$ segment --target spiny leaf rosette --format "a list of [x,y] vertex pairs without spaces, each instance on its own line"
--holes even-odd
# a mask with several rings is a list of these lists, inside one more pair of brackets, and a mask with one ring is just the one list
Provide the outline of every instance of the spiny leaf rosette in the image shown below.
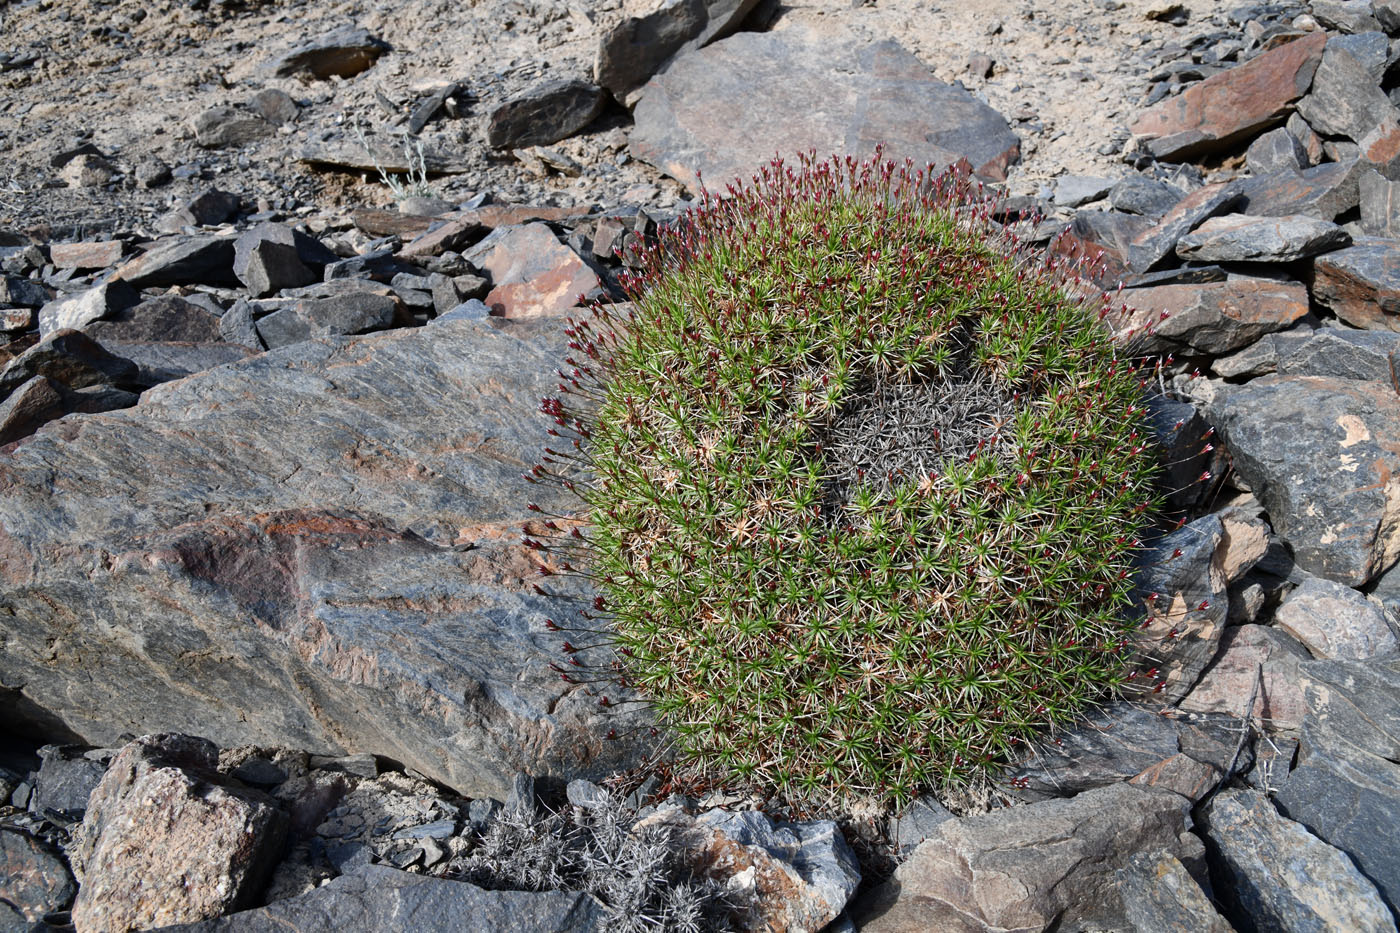
[[1156,450],[1146,438],[1142,373],[1117,350],[1104,320],[1110,307],[991,222],[991,207],[965,175],[898,168],[873,161],[774,163],[745,188],[710,196],[649,251],[642,274],[624,282],[635,305],[626,315],[595,305],[591,320],[573,322],[564,395],[543,403],[592,476],[573,487],[583,499],[588,534],[572,531],[598,589],[599,647],[612,650],[613,675],[652,703],[698,772],[726,783],[768,788],[794,801],[905,800],[921,788],[965,788],[1023,743],[1126,682],[1135,618],[1126,610],[1132,553],[1155,505]]

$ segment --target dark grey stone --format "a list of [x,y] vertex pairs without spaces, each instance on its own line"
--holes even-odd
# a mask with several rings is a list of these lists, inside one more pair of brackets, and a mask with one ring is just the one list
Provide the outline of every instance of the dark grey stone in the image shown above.
[[137,372],[130,381],[133,385],[148,387],[186,377],[192,374],[247,358],[253,351],[246,347],[224,342],[202,343],[178,341],[148,342],[125,342],[113,341],[108,344],[111,349],[137,366]]
[[1109,203],[1114,210],[1134,214],[1156,217],[1166,213],[1183,197],[1183,192],[1168,184],[1136,173],[1130,173],[1116,183],[1108,194]]
[[[9,905],[23,921],[23,925],[13,928],[27,933],[46,915],[67,907],[78,889],[64,859],[49,846],[30,835],[10,827],[0,827],[0,905]],[[0,930],[6,930],[4,915],[0,913]]]
[[887,835],[898,848],[900,854],[906,856],[925,840],[933,836],[940,824],[956,817],[933,797],[925,796],[913,801],[898,817],[891,820]]
[[1186,265],[1173,269],[1165,269],[1154,272],[1130,275],[1124,279],[1124,284],[1127,289],[1183,284],[1202,284],[1227,281],[1228,275],[1225,269],[1217,265]]
[[174,341],[195,342],[213,342],[221,339],[219,328],[220,315],[187,299],[174,295],[160,295],[135,305],[108,313],[98,320],[83,327],[83,332],[94,339],[103,342],[131,342],[144,343]]
[[1298,172],[1281,172],[1246,180],[1241,183],[1239,210],[1257,216],[1282,216],[1294,214],[1303,214],[1334,222],[1338,216],[1357,206],[1359,202],[1359,178],[1366,166],[1359,159],[1345,162],[1329,162]]
[[1116,871],[1118,887],[1123,903],[1123,916],[1133,933],[1235,933],[1234,928],[1217,913],[1210,897],[1179,859],[1166,852],[1132,854],[1125,867]]
[[254,326],[260,343],[270,349],[277,349],[305,341],[311,338],[313,332],[311,323],[293,308],[287,307],[276,311],[254,321]]
[[468,809],[469,821],[474,831],[479,833],[484,832],[503,810],[503,804],[498,800],[487,798],[478,798],[470,802]]
[[[1239,720],[1225,715],[1201,714],[1164,717],[1158,708],[1147,708],[1119,702],[1089,711],[1079,723],[1056,733],[1054,742],[1037,743],[1033,751],[1007,770],[1005,776],[1013,796],[1029,801],[1072,796],[1083,791],[1137,778],[1137,783],[1160,784],[1151,770],[1181,754],[1205,766],[1192,775],[1190,786],[1182,786],[1173,773],[1161,775],[1168,783],[1164,788],[1194,799],[1215,788],[1234,756]],[[1235,767],[1245,769],[1251,762],[1246,755]]]
[[1276,930],[1323,933],[1334,930],[1386,931],[1395,929],[1393,918],[1372,884],[1343,853],[1314,836],[1298,823],[1280,816],[1268,798],[1256,791],[1229,789],[1216,796],[1203,808],[1200,825],[1218,878],[1218,894],[1225,915],[1241,929]]
[[1370,67],[1374,59],[1367,49],[1346,47],[1343,43],[1350,40],[1335,37],[1329,41],[1315,75],[1309,94],[1297,102],[1298,111],[1317,132],[1325,136],[1341,136],[1357,143],[1382,122],[1400,116],[1380,86]]
[[735,178],[746,180],[779,153],[790,160],[814,147],[822,159],[834,150],[860,158],[871,156],[875,144],[884,142],[884,157],[900,161],[908,157],[920,166],[932,162],[942,169],[965,157],[980,176],[1001,181],[1009,165],[1019,160],[1020,142],[1003,117],[962,88],[933,80],[926,65],[891,39],[872,43],[855,39],[837,40],[796,28],[764,33],[741,32],[680,57],[646,87],[634,111],[635,124],[629,140],[629,153],[679,179],[692,192],[700,190],[699,173],[716,191]]
[[1400,903],[1400,836],[1392,830],[1400,818],[1400,720],[1400,659],[1377,661],[1314,661],[1301,665],[1304,695],[1309,709],[1304,718],[1298,763],[1276,796],[1278,807],[1286,817],[1302,824],[1316,836],[1346,853],[1369,881],[1373,883],[1392,913]]
[[1393,448],[1400,443],[1400,399],[1391,385],[1323,377],[1270,375],[1224,392],[1205,407],[1208,418],[1218,427],[1240,475],[1267,510],[1275,532],[1287,543],[1299,568],[1353,587],[1360,587],[1393,561],[1391,538],[1400,505],[1388,499],[1386,493]]
[[234,242],[233,238],[210,235],[196,235],[185,237],[171,237],[159,240],[145,253],[117,268],[117,277],[134,287],[140,288],[179,285],[203,284],[208,285],[239,285],[233,272]]
[[1252,174],[1257,176],[1286,171],[1299,171],[1309,165],[1307,153],[1302,143],[1284,127],[1278,127],[1259,136],[1246,150],[1246,164]]
[[30,812],[40,815],[53,814],[67,821],[80,820],[88,805],[89,797],[100,781],[107,767],[107,761],[84,756],[85,749],[61,746],[46,746],[40,750],[42,763],[35,781],[35,790],[28,804]]
[[594,65],[594,81],[621,100],[645,83],[676,55],[705,45],[732,32],[740,22],[757,4],[757,0],[678,0],[659,4],[651,12],[638,16],[628,16],[601,37]]
[[491,316],[491,310],[484,302],[479,299],[474,298],[460,304],[444,314],[439,315],[434,322],[445,322],[459,320],[485,320]]
[[1354,33],[1362,33],[1377,29],[1379,24],[1372,14],[1372,6],[1368,0],[1313,0],[1309,7],[1317,21],[1326,28],[1349,34]]
[[[365,337],[321,337],[150,389],[135,410],[106,417],[75,419],[66,432],[41,432],[0,458],[0,564],[8,584],[0,592],[0,680],[93,744],[109,744],[128,731],[198,731],[225,746],[295,747],[323,756],[366,750],[394,759],[470,796],[504,797],[519,770],[550,779],[597,778],[636,764],[649,748],[647,711],[628,705],[609,709],[549,668],[560,642],[542,623],[570,607],[538,592],[531,553],[518,542],[531,498],[547,513],[572,508],[564,490],[522,483],[521,472],[548,442],[538,400],[556,390],[553,372],[568,351],[557,328],[499,330],[484,322],[459,321]],[[592,598],[584,580],[558,576],[541,582],[548,592]],[[102,626],[72,626],[72,618],[102,618]]]
[[1367,235],[1392,238],[1400,235],[1400,182],[1389,180],[1373,169],[1366,169],[1358,179],[1361,228]]
[[317,933],[331,929],[344,933],[373,933],[390,930],[412,930],[421,933],[459,933],[467,922],[472,930],[513,933],[549,930],[555,933],[604,933],[614,927],[606,909],[590,895],[578,892],[488,891],[467,883],[417,875],[382,866],[366,866],[303,895],[278,901],[268,906],[198,923],[160,928],[168,933]]
[[[1194,232],[1181,236],[1176,245],[1177,255],[1186,260],[1209,262],[1288,262],[1346,247],[1352,243],[1351,235],[1334,223],[1302,215],[1263,218],[1242,214],[1231,214],[1206,219]],[[1365,176],[1362,185],[1364,206]]]
[[579,79],[556,79],[540,82],[495,109],[488,118],[487,131],[488,144],[498,149],[548,145],[578,133],[598,116],[604,104],[604,91],[597,86]]
[[217,106],[201,112],[192,121],[196,141],[199,145],[210,148],[229,146],[240,146],[268,136],[275,132],[275,126],[257,113],[251,113],[224,106]]
[[82,332],[62,330],[48,336],[8,362],[0,372],[0,398],[35,376],[41,375],[56,383],[72,388],[133,381],[137,371],[136,365],[129,360],[116,356]]
[[450,819],[446,819],[407,828],[394,833],[392,838],[396,840],[415,839],[448,839],[457,834],[457,821]]
[[1203,187],[1180,200],[1152,226],[1138,234],[1128,245],[1126,259],[1131,271],[1141,273],[1149,271],[1172,253],[1179,239],[1209,217],[1224,211],[1240,199],[1242,188],[1239,182]]
[[252,297],[262,297],[284,289],[305,286],[321,280],[321,275],[307,266],[300,257],[295,232],[283,224],[267,223],[247,230],[236,239],[234,246],[233,271]]
[[[1279,340],[1277,371],[1284,375],[1317,376],[1378,382],[1396,386],[1396,362],[1400,349],[1400,333],[1385,331],[1363,331],[1331,327],[1296,335],[1303,339]],[[1291,333],[1273,335],[1280,338],[1294,337]]]
[[1096,176],[1070,175],[1056,178],[1054,200],[1058,207],[1074,207],[1103,199],[1115,186],[1115,180]]
[[1207,449],[1212,429],[1194,405],[1155,394],[1147,398],[1148,419],[1153,435],[1161,450],[1160,459],[1163,474],[1159,484],[1166,494],[1165,506],[1169,514],[1183,514],[1199,503],[1206,490],[1206,485],[1198,481],[1203,472],[1212,468],[1218,455]]
[[537,807],[535,781],[529,774],[521,772],[514,777],[511,788],[504,805],[506,811],[511,813],[528,814],[534,814]]
[[399,302],[393,297],[367,291],[356,292],[325,298],[301,300],[294,307],[295,312],[307,322],[313,335],[357,334],[392,327],[400,317]]
[[1313,299],[1353,327],[1400,331],[1400,244],[1391,238],[1360,237],[1351,247],[1319,257],[1314,263]]
[[180,207],[161,218],[158,224],[162,232],[177,233],[185,226],[205,226],[221,224],[237,213],[241,205],[241,198],[237,195],[211,187],[192,198]]
[[21,276],[7,274],[0,277],[0,304],[15,305],[30,307],[39,307],[50,300],[50,292],[41,283]]
[[258,333],[251,307],[247,301],[238,301],[220,316],[218,328],[221,339],[231,344],[239,345],[258,352],[266,349],[266,345]]
[[1211,564],[1224,533],[1220,519],[1209,514],[1149,543],[1134,560],[1139,569],[1130,603],[1136,611],[1146,610],[1149,616],[1138,636],[1146,656],[1141,666],[1148,669],[1130,685],[1130,692],[1159,698],[1162,703],[1176,703],[1188,693],[1217,652],[1228,609],[1228,595],[1224,578]]
[[284,91],[276,88],[267,88],[260,91],[251,98],[249,105],[256,113],[275,126],[279,126],[295,122],[299,113],[299,107],[294,99]]

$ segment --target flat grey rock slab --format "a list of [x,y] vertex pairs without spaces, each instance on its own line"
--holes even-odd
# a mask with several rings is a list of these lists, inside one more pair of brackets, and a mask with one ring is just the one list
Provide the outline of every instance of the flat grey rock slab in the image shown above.
[[1118,870],[1117,877],[1124,908],[1124,917],[1136,933],[1234,933],[1234,928],[1218,914],[1210,898],[1179,859],[1165,852],[1134,854],[1125,867]]
[[797,155],[814,149],[818,160],[833,155],[866,158],[883,141],[885,158],[946,167],[965,157],[978,175],[999,180],[1019,157],[1019,140],[1002,116],[963,89],[932,79],[929,67],[892,39],[863,44],[846,37],[794,28],[766,33],[740,33],[679,57],[641,91],[629,144],[630,153],[680,180],[691,191],[699,191],[701,174],[707,187],[720,191],[735,178],[746,181],[778,153],[795,165]]
[[1303,725],[1297,764],[1275,798],[1281,814],[1304,825],[1311,833],[1346,853],[1360,871],[1375,886],[1392,913],[1400,906],[1400,837],[1394,830],[1400,816],[1400,723],[1400,659],[1378,661],[1313,661],[1302,665],[1302,685],[1308,708]]
[[1329,580],[1309,578],[1293,591],[1276,611],[1273,624],[1299,641],[1317,658],[1358,660],[1400,654],[1400,643],[1388,620],[1384,607],[1369,600],[1357,590]]
[[1299,568],[1352,587],[1360,587],[1400,558],[1400,495],[1396,494],[1395,462],[1400,453],[1400,397],[1390,385],[1320,377],[1270,375],[1227,390],[1207,406],[1207,417],[1217,426],[1239,472],[1267,510],[1276,533],[1287,543]]
[[1209,218],[1177,242],[1176,252],[1182,259],[1207,262],[1288,262],[1341,248],[1351,244],[1352,236],[1336,224],[1303,215],[1262,218],[1241,214],[1232,214]]
[[1347,161],[1329,162],[1296,172],[1285,171],[1241,181],[1239,207],[1244,213],[1260,216],[1279,216],[1302,214],[1333,222],[1339,216],[1359,204],[1359,178],[1365,166],[1361,160],[1352,159]]
[[[520,536],[528,501],[559,514],[575,507],[564,492],[520,481],[549,439],[538,399],[555,391],[553,372],[566,352],[561,328],[547,326],[519,337],[483,322],[457,321],[363,338],[319,338],[150,389],[129,412],[65,420],[0,455],[0,637],[11,647],[0,656],[0,679],[95,745],[111,745],[124,733],[175,731],[205,735],[222,745],[291,746],[327,756],[371,752],[395,759],[470,796],[505,797],[514,775],[599,778],[637,759],[646,715],[629,707],[604,710],[586,688],[562,681],[548,664],[563,655],[543,620],[571,611],[569,602],[536,593],[538,575]],[[555,576],[553,591],[592,598],[580,583]]]
[[1395,921],[1371,882],[1364,877],[1345,854],[1309,833],[1305,827],[1280,815],[1270,801],[1257,791],[1230,788],[1213,798],[1204,809],[1203,830],[1221,876],[1219,894],[1229,918],[1256,928],[1323,933],[1332,930],[1385,933],[1396,930]]
[[1137,852],[1165,852],[1183,862],[1199,861],[1201,844],[1186,830],[1189,802],[1175,793],[1120,783],[1091,790],[1069,799],[1056,799],[943,822],[896,870],[892,879],[858,900],[852,911],[862,933],[922,933],[930,931],[1042,930],[1059,925],[1063,929],[1118,929],[1124,910],[1115,871]]
[[467,883],[417,875],[374,864],[338,878],[310,892],[263,907],[203,922],[161,928],[168,933],[316,933],[333,929],[339,933],[380,933],[391,930],[411,930],[417,933],[456,933],[468,929],[490,933],[532,933],[545,930],[555,933],[607,933],[611,917],[598,901],[586,893],[554,891],[541,892],[489,891]]

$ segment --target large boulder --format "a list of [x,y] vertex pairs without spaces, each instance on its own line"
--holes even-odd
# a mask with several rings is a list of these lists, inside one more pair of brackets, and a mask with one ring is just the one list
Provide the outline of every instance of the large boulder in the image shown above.
[[480,321],[458,321],[364,338],[333,337],[311,340],[151,389],[131,412],[64,421],[0,454],[0,680],[6,718],[37,707],[95,745],[114,744],[123,733],[171,731],[203,734],[223,745],[291,746],[331,755],[369,751],[402,762],[471,796],[504,797],[517,770],[543,776],[598,777],[631,763],[645,739],[633,730],[645,714],[603,708],[589,690],[550,671],[560,641],[543,630],[546,616],[566,620],[575,605],[560,595],[589,596],[581,582],[539,577],[520,534],[530,498],[556,514],[574,505],[562,489],[523,483],[520,475],[549,440],[537,400],[555,390],[551,372],[566,353],[562,328],[504,331]]
[[866,157],[883,141],[885,157],[946,166],[966,157],[978,175],[1004,180],[1007,166],[1019,160],[1019,140],[1002,116],[961,88],[932,79],[929,67],[892,39],[871,43],[794,28],[768,33],[740,33],[677,58],[666,71],[647,84],[634,111],[635,125],[630,137],[631,155],[656,166],[698,192],[702,173],[706,184],[719,190],[736,177],[745,181],[778,153],[789,159],[813,149],[819,159],[834,153]]

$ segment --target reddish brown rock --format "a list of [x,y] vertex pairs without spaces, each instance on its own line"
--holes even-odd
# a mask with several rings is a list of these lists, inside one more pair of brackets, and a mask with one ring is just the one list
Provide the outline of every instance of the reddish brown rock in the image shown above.
[[[1299,663],[1309,660],[1308,652],[1292,638],[1273,628],[1259,625],[1243,625],[1227,629],[1222,639],[1220,652],[1193,689],[1179,704],[1180,709],[1192,712],[1223,713],[1242,718],[1249,714],[1271,730],[1294,731],[1300,727],[1306,708],[1299,680]],[[1247,709],[1257,675],[1261,679],[1252,710]]]
[[1215,355],[1231,352],[1252,343],[1268,333],[1285,329],[1308,313],[1308,291],[1302,284],[1264,279],[1237,278],[1223,282],[1171,285],[1134,289],[1123,294],[1134,313],[1117,329],[1126,336],[1130,330],[1146,353],[1186,352]]
[[49,246],[50,260],[55,267],[65,269],[98,269],[110,267],[119,261],[123,254],[123,243],[118,240],[72,243],[54,243]]
[[493,287],[484,301],[494,315],[515,318],[539,317],[562,314],[577,304],[579,297],[593,290],[598,284],[597,274],[573,251],[559,242],[550,228],[541,222],[500,228],[466,253],[466,258],[489,275]]
[[218,748],[207,740],[177,735],[144,736],[121,749],[92,795],[73,856],[81,884],[73,909],[73,924],[85,933],[120,933],[212,918],[249,905],[279,855],[287,818],[267,796],[223,782],[216,772]]
[[449,250],[459,250],[467,244],[473,236],[479,235],[483,228],[480,224],[469,220],[449,220],[432,229],[427,230],[405,245],[397,252],[400,258],[411,259],[435,256]]
[[1130,129],[1135,136],[1146,138],[1148,150],[1159,159],[1178,161],[1226,148],[1258,131],[1279,122],[1286,117],[1292,104],[1306,92],[1321,58],[1328,34],[1318,31],[1266,52],[1245,64],[1213,76],[1160,103],[1142,114]]
[[1360,140],[1361,158],[1383,176],[1391,181],[1400,180],[1400,123],[1393,119],[1388,119],[1377,126]]
[[1313,298],[1347,323],[1360,328],[1400,331],[1400,243],[1388,238],[1360,238],[1349,248],[1330,253],[1314,260]]

